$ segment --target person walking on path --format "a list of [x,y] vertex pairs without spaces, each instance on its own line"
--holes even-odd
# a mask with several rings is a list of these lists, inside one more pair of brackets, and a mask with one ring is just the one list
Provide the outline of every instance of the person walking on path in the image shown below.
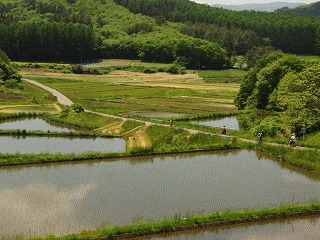
[[221,129],[221,134],[227,135],[226,134],[227,129],[224,124],[223,127]]
[[173,120],[171,118],[169,121],[170,126],[173,127]]

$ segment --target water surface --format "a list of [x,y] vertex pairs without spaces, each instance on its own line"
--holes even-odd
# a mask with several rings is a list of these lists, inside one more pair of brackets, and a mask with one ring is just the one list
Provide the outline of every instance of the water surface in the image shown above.
[[229,129],[235,130],[239,130],[239,124],[237,119],[236,116],[231,116],[233,117],[227,117],[219,118],[204,120],[192,121],[192,123],[211,127],[220,128],[224,125]]
[[18,129],[22,130],[24,129],[28,131],[37,131],[66,132],[75,131],[75,129],[65,127],[65,126],[49,123],[46,121],[40,118],[27,118],[23,119],[16,119],[10,120],[0,121],[0,129],[3,130],[14,130]]
[[118,138],[84,138],[74,137],[38,136],[31,136],[0,136],[0,153],[19,153],[26,154],[49,153],[73,153],[96,152],[124,152],[126,149],[126,143],[124,139]]
[[44,165],[34,165],[23,167],[0,167],[0,210],[1,214],[0,227],[2,236],[13,236],[20,234],[26,236],[54,234],[58,236],[70,233],[79,232],[84,229],[94,229],[101,226],[123,225],[130,224],[137,221],[160,220],[173,217],[177,215],[184,216],[190,213],[204,213],[220,210],[244,208],[259,208],[295,202],[305,203],[314,200],[320,200],[320,183],[319,176],[306,175],[304,171],[299,172],[292,168],[288,168],[266,155],[246,150],[203,153],[149,157],[125,158],[118,160],[94,161]]
[[157,240],[210,240],[240,240],[238,239],[255,240],[257,239],[262,240],[288,240],[286,239],[295,240],[318,240],[320,235],[320,217],[312,216],[310,217],[286,219],[286,220],[271,221],[249,224],[241,224],[233,226],[218,227],[196,230],[191,230],[173,233],[154,236],[150,236],[135,238],[131,238],[134,240],[144,240],[148,239]]

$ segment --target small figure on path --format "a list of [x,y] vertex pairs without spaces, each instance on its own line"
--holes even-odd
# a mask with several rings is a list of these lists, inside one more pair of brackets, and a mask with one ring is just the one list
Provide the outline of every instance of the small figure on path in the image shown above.
[[258,139],[258,141],[262,141],[263,135],[264,134],[260,131],[257,135]]
[[226,134],[227,129],[224,124],[223,127],[221,129],[221,134],[227,135]]
[[171,118],[169,121],[170,126],[173,127],[173,120]]
[[294,148],[295,146],[296,148],[296,138],[294,133],[293,132],[290,138],[290,143],[289,141],[290,146]]

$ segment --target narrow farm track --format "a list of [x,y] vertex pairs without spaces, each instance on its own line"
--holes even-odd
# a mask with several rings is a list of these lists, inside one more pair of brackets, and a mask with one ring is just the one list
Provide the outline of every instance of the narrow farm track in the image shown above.
[[70,106],[74,103],[73,102],[65,96],[56,90],[42,84],[33,80],[23,78],[22,80],[23,80],[29,83],[37,86],[46,90],[51,93],[56,97],[57,97],[58,102],[63,105]]
[[[63,105],[70,106],[74,103],[68,98],[64,95],[56,90],[47,86],[36,81],[24,78],[22,80],[35,85],[46,90],[56,96],[59,103]],[[154,125],[158,125],[166,127],[170,127],[168,125],[164,124],[155,123],[146,121],[123,117],[96,112],[88,110],[85,109],[85,112],[96,114],[102,116],[119,119],[123,121],[127,121],[129,120],[139,122],[146,125],[147,126]],[[192,134],[202,133],[203,134],[218,135],[216,134],[192,129],[182,128]],[[288,145],[284,144],[272,143],[268,142],[264,142],[264,144],[266,144],[276,146],[289,147]],[[295,149],[304,150],[316,150],[320,151],[320,149],[304,147],[295,147]],[[258,141],[240,138],[237,138],[240,141],[253,143],[257,143]],[[223,137],[236,138],[236,137],[235,136],[225,135],[219,135]]]

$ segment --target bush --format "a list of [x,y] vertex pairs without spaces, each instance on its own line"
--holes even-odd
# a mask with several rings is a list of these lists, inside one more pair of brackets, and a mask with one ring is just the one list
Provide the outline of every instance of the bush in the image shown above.
[[73,73],[78,74],[82,74],[84,71],[82,66],[78,64],[74,65],[72,65],[71,70]]
[[18,81],[11,79],[10,79],[5,82],[5,86],[6,88],[15,89],[13,88],[18,88]]
[[154,73],[158,72],[154,69],[147,68],[143,70],[143,73]]
[[84,112],[84,108],[79,104],[72,104],[71,107],[72,110],[77,113]]
[[278,134],[283,134],[285,133],[282,125],[281,119],[277,116],[269,116],[262,120],[259,125],[254,128],[255,133],[261,131],[266,135],[273,137],[277,135]]
[[172,74],[179,74],[179,70],[178,66],[174,65],[170,67],[167,69],[167,73],[168,72]]

